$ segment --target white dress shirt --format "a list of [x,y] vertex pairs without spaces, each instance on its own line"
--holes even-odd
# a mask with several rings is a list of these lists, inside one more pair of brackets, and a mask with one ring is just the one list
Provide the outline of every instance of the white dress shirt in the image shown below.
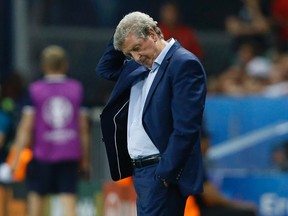
[[145,79],[138,82],[133,85],[131,89],[128,116],[128,128],[127,133],[128,147],[128,151],[132,159],[139,158],[151,155],[157,154],[160,152],[153,143],[147,134],[143,126],[142,122],[143,110],[146,99],[151,86],[161,64],[167,53],[176,40],[172,38],[159,55],[153,63],[152,68],[148,75]]

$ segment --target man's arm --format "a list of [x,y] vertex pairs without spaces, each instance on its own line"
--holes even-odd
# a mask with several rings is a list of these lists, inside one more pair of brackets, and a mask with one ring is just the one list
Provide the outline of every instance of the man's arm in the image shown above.
[[89,117],[87,112],[86,111],[82,111],[81,113],[80,111],[79,121],[80,135],[81,143],[82,157],[82,161],[81,168],[85,175],[89,175],[90,167],[90,142],[91,144],[90,136]]
[[121,73],[124,69],[125,67],[125,71],[134,71],[138,66],[139,68],[139,64],[132,60],[127,60],[126,56],[120,51],[114,49],[113,41],[113,37],[112,37],[109,42],[107,47],[99,61],[96,68],[96,74],[102,77],[103,78],[114,81],[117,81]]
[[123,53],[114,49],[113,40],[113,36],[109,41],[108,45],[98,63],[96,69],[96,74],[106,79],[116,81],[118,78],[120,74],[120,69],[124,63],[125,57]]
[[34,112],[24,110],[24,111],[22,114],[22,116],[18,126],[15,140],[14,144],[15,148],[15,157],[14,157],[12,162],[11,163],[11,168],[12,172],[16,169],[21,152],[24,148],[30,144],[32,134],[34,125]]

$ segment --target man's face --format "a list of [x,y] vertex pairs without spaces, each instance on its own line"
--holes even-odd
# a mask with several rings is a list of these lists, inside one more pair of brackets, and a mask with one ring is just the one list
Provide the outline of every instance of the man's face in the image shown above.
[[156,59],[160,52],[158,48],[157,47],[158,38],[155,32],[151,32],[148,37],[144,39],[142,38],[138,38],[135,34],[131,33],[127,36],[122,47],[122,52],[127,56],[134,59],[136,62],[149,68],[151,68],[154,61]]

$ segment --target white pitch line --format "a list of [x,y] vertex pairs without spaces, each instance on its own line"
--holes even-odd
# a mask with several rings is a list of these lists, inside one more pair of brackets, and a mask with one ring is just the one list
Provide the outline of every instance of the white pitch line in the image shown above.
[[226,141],[211,147],[209,150],[207,155],[209,159],[218,159],[228,155],[258,144],[262,141],[271,137],[287,134],[288,134],[288,122],[281,122],[281,123],[263,128],[248,134]]

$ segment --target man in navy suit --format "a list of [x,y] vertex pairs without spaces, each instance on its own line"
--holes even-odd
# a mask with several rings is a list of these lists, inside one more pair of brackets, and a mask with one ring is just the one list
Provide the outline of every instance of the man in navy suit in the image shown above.
[[100,60],[96,69],[97,74],[104,78],[116,81],[115,86],[110,98],[101,115],[101,123],[103,138],[107,152],[112,179],[117,180],[133,175],[133,181],[137,195],[137,216],[172,216],[183,215],[186,200],[188,195],[201,193],[203,189],[203,174],[200,144],[200,138],[202,117],[205,105],[206,91],[206,76],[202,65],[195,55],[185,49],[173,38],[165,41],[156,21],[148,15],[140,12],[133,12],[126,15],[119,23],[115,31],[114,36]]

